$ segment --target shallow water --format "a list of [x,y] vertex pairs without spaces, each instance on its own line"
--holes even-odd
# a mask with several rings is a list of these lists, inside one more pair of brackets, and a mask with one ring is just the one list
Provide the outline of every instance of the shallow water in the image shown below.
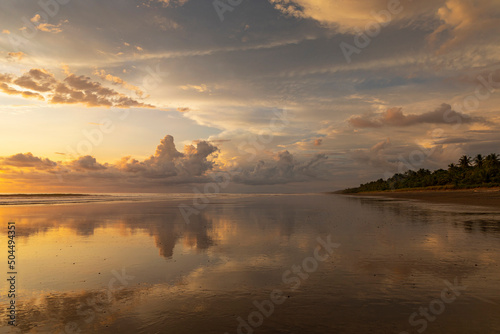
[[[424,204],[418,202],[325,195],[283,195],[279,196],[224,196],[211,198],[207,206],[186,223],[178,208],[179,203],[192,204],[190,199],[154,201],[70,204],[55,206],[0,206],[2,248],[7,247],[7,221],[16,221],[16,253],[17,327],[7,326],[7,286],[2,278],[0,333],[302,333],[500,333],[500,210],[461,206]],[[322,244],[329,239],[336,244],[327,251]],[[7,276],[5,263],[2,275]]]

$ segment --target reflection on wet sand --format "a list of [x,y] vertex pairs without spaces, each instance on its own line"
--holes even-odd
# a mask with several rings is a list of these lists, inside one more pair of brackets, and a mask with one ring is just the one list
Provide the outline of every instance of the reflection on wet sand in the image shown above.
[[[466,292],[455,301],[426,329],[427,333],[485,333],[499,331],[500,291],[497,285],[500,256],[498,213],[434,209],[428,206],[400,201],[385,201],[322,195],[304,195],[215,200],[202,212],[186,224],[179,213],[176,202],[122,203],[0,208],[0,221],[15,220],[18,227],[21,283],[18,332],[29,333],[139,333],[237,333],[239,317],[245,318],[255,308],[253,302],[265,300],[273,289],[283,290],[288,300],[257,328],[254,333],[304,332],[383,333],[415,332],[419,328],[409,324],[408,317],[420,307],[434,300],[446,286],[444,281],[453,282],[457,280],[468,287]],[[283,280],[283,273],[308,257],[317,245],[316,238],[328,236],[340,244],[334,255],[307,278],[297,291]],[[5,299],[0,299],[3,317]]]

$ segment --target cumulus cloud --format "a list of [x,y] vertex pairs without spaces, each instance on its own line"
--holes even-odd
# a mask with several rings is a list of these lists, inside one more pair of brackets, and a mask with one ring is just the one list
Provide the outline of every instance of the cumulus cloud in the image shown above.
[[391,108],[382,113],[372,113],[364,115],[351,117],[348,122],[353,128],[378,128],[386,126],[395,127],[404,127],[427,123],[428,124],[450,124],[459,119],[464,123],[478,123],[485,122],[485,119],[480,117],[473,117],[453,110],[449,104],[443,104],[435,110],[421,114],[414,114],[404,115],[402,108]]
[[20,95],[24,97],[25,98],[34,98],[42,100],[44,100],[43,96],[35,92],[20,89],[12,88],[10,84],[14,81],[14,77],[12,75],[6,74],[1,74],[0,72],[0,91],[5,93],[9,95]]
[[214,162],[207,159],[219,150],[217,147],[205,141],[201,141],[193,145],[188,145],[184,147],[184,152],[180,152],[176,149],[173,136],[167,135],[161,142],[157,148],[155,154],[142,162],[126,157],[121,160],[118,165],[118,169],[125,172],[139,175],[146,178],[159,179],[169,178],[176,183],[181,183],[198,182],[205,179],[204,174],[213,168]]
[[58,164],[48,159],[39,158],[35,156],[31,153],[21,153],[8,157],[0,158],[0,164],[5,166],[24,167],[29,167],[37,169],[49,169],[54,167]]
[[155,154],[143,161],[139,161],[130,157],[124,157],[115,165],[109,167],[134,176],[150,179],[164,180],[165,182],[180,183],[199,182],[206,179],[204,175],[214,167],[214,162],[208,159],[218,151],[217,147],[205,141],[200,141],[194,145],[186,145],[183,153],[177,150],[172,136],[167,135],[157,147]]
[[140,102],[116,91],[112,89],[104,87],[101,83],[93,81],[89,77],[79,76],[69,73],[63,81],[59,80],[51,73],[43,69],[32,69],[19,77],[9,74],[0,74],[0,90],[10,95],[21,95],[26,98],[36,98],[42,100],[47,100],[52,104],[84,104],[89,107],[107,107],[128,108],[132,107],[153,108],[154,106]]
[[91,156],[85,156],[77,159],[71,162],[71,166],[75,168],[77,170],[88,170],[92,171],[103,170],[107,167],[97,162],[96,158],[95,158]]
[[85,187],[87,182],[93,180],[97,182],[88,183],[95,187],[104,186],[118,188],[125,191],[129,188],[152,188],[164,186],[170,184],[181,184],[205,182],[211,181],[207,174],[214,168],[215,162],[211,159],[216,157],[217,147],[205,141],[200,141],[192,145],[185,145],[183,152],[177,150],[172,136],[167,135],[158,146],[155,153],[145,160],[141,161],[126,156],[114,164],[106,163],[99,163],[96,158],[89,155],[75,158],[69,157],[69,161],[61,161],[55,162],[45,158],[36,157],[32,153],[18,154],[7,157],[0,157],[0,168],[4,169],[1,178],[19,181],[27,181],[41,185],[57,184],[58,177],[65,181],[63,186],[74,187]]
[[[177,150],[172,136],[167,135],[161,141],[153,155],[141,161],[128,156],[114,163],[99,163],[95,157],[89,155],[76,158],[66,154],[68,160],[55,162],[48,159],[35,156],[31,153],[19,154],[7,157],[0,157],[0,167],[3,171],[0,178],[20,182],[27,182],[41,186],[58,185],[58,177],[64,181],[63,187],[93,188],[92,187],[129,191],[133,189],[153,189],[157,190],[167,185],[180,185],[213,182],[212,173],[219,172],[221,167],[217,165],[219,148],[210,142],[202,140],[185,146],[182,151]],[[275,155],[272,161],[260,161],[256,164],[247,165],[232,173],[232,182],[249,185],[264,185],[283,184],[321,179],[328,177],[330,172],[325,163],[327,156],[319,154],[307,159],[297,159],[286,150]]]
[[318,154],[308,160],[302,161],[298,161],[292,154],[287,151],[283,151],[275,155],[274,161],[260,161],[253,167],[249,167],[243,168],[241,172],[233,177],[234,182],[250,185],[267,185],[284,184],[294,182],[303,182],[325,177],[328,173],[325,167],[324,162],[328,159],[324,154]]
[[34,93],[29,91],[25,91],[13,89],[4,83],[0,83],[0,91],[1,91],[9,95],[20,95],[24,97],[25,98],[35,98],[40,100],[44,100],[43,96],[37,93]]
[[42,69],[33,69],[14,80],[11,82],[20,87],[44,93],[52,90],[57,81],[54,76],[54,75]]

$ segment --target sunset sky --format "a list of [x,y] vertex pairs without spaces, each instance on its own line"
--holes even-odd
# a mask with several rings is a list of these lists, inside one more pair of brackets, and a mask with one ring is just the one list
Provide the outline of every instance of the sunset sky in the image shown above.
[[500,131],[500,2],[496,0],[349,0],[106,0],[0,1],[0,192],[182,192],[202,189],[214,173],[229,172],[230,182],[223,189],[229,192],[303,192],[335,190],[412,169],[442,169],[463,155],[499,153]]

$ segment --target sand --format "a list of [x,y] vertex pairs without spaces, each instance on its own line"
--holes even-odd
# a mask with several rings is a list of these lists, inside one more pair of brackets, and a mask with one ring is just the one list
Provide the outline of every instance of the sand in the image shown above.
[[358,193],[348,195],[363,196],[372,196],[385,197],[397,199],[411,199],[434,203],[444,203],[464,205],[484,206],[491,207],[496,207],[500,208],[500,188],[477,188],[479,189],[456,190],[443,190],[399,191],[371,192]]

